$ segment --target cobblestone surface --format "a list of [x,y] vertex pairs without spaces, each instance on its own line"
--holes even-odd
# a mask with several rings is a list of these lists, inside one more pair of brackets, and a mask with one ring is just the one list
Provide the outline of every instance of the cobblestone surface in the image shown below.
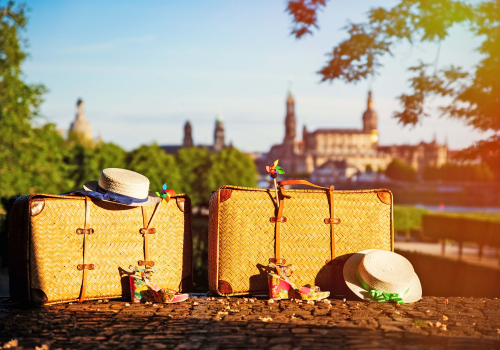
[[110,300],[56,305],[38,308],[26,308],[10,302],[7,298],[0,299],[0,346],[13,339],[18,341],[18,349],[135,349],[323,349],[327,348],[354,349],[500,349],[500,299],[444,298],[427,297],[417,303],[398,305],[394,304],[336,300],[313,303],[289,301],[270,302],[266,299],[226,298],[210,298],[194,295],[187,302],[173,305],[150,304],[146,305]]

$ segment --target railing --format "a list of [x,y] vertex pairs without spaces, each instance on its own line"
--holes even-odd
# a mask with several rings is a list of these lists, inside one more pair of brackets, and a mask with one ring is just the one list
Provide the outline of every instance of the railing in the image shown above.
[[473,242],[478,244],[479,248],[479,259],[483,258],[483,250],[485,245],[493,247],[500,248],[500,214],[476,213],[430,213],[423,215],[422,219],[424,235],[442,241],[442,255],[445,255],[446,240],[453,240],[458,242],[459,248],[459,259],[462,260],[463,246],[464,242]]

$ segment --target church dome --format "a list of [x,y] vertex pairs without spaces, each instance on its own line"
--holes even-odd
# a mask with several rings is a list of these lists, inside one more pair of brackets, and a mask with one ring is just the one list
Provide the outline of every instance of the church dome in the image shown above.
[[75,120],[71,123],[70,130],[72,132],[80,134],[84,138],[90,141],[93,139],[92,129],[90,123],[86,119],[84,112],[84,105],[83,101],[80,97],[77,101],[77,112]]

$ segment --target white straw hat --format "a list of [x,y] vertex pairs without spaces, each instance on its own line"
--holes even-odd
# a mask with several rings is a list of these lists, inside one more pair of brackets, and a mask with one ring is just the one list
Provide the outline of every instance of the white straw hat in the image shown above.
[[84,189],[88,191],[96,192],[95,195],[100,195],[102,200],[132,206],[147,206],[159,203],[162,199],[153,192],[149,190],[149,179],[145,176],[130,170],[115,168],[107,168],[102,171],[100,175],[99,181],[91,181],[84,184]]
[[362,251],[353,255],[346,261],[343,271],[343,275],[347,285],[358,297],[367,301],[380,302],[391,300],[398,302],[408,303],[415,302],[421,299],[422,294],[422,290],[420,282],[410,262],[402,256],[394,252],[372,249]]

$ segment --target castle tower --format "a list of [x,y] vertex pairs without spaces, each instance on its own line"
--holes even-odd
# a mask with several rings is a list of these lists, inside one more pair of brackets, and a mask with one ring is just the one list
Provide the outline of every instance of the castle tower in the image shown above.
[[214,134],[214,142],[213,146],[214,150],[218,152],[222,150],[225,146],[225,138],[224,131],[223,118],[221,114],[218,114],[216,118],[216,122]]
[[184,128],[184,137],[182,147],[185,148],[189,148],[193,146],[192,132],[192,128],[190,122],[188,121],[186,121]]
[[370,90],[368,94],[367,105],[367,110],[363,114],[363,132],[372,134],[371,139],[374,146],[378,141],[377,119],[378,119],[377,113],[373,109],[373,103],[372,94]]
[[79,98],[76,105],[77,107],[77,112],[75,120],[71,123],[69,133],[73,134],[80,143],[84,144],[93,142],[92,129],[90,123],[86,119],[84,112],[84,104],[83,100]]
[[296,136],[296,119],[294,109],[294,104],[295,104],[291,89],[290,89],[288,93],[288,96],[286,101],[286,105],[285,132],[285,142],[288,141],[294,141]]
[[293,156],[295,152],[296,125],[296,120],[294,108],[295,104],[291,89],[290,89],[287,96],[286,105],[285,131],[285,136],[283,144],[283,152],[284,164],[286,164],[288,168],[292,167],[291,162],[289,165],[288,160],[292,161]]

